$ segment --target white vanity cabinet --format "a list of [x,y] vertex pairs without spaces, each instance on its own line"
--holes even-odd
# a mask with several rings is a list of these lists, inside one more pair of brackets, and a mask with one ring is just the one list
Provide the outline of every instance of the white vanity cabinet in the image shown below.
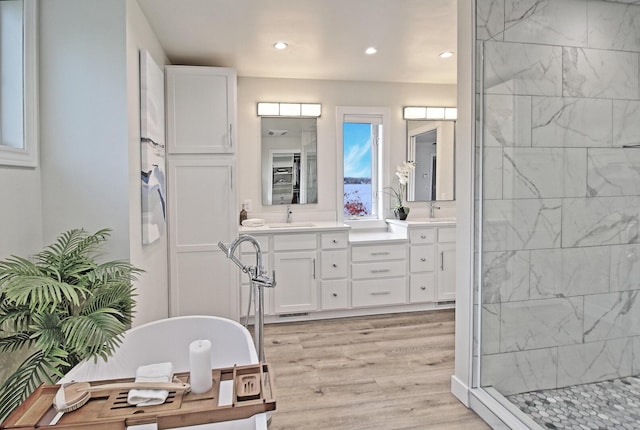
[[438,236],[437,249],[437,261],[438,267],[436,297],[438,302],[449,301],[453,301],[456,297],[455,293],[456,285],[455,271],[456,257],[456,229],[454,225],[450,227],[438,227],[437,232]]
[[404,304],[407,298],[406,278],[407,266],[407,245],[403,243],[388,243],[370,244],[352,245],[351,252],[352,304],[353,308]]
[[166,66],[167,154],[222,153],[234,153],[236,127],[236,71],[230,68],[190,66]]
[[429,302],[434,302],[436,297],[435,254],[436,229],[430,228],[416,228],[409,230],[410,252],[410,277],[409,300],[412,303]]
[[288,314],[314,311],[318,310],[318,294],[317,290],[318,280],[317,247],[317,233],[301,233],[299,234],[276,234],[273,238],[273,245],[274,251],[273,256],[276,273],[276,286],[274,292],[274,313],[279,314]]
[[[249,303],[250,285],[249,276],[241,271],[235,264],[233,264],[239,276],[240,290],[239,312],[242,322],[246,316]],[[261,235],[252,235],[257,239],[260,244],[262,255],[262,262],[263,268],[267,273],[271,277],[273,264],[271,260],[270,243],[269,236]],[[245,242],[240,245],[240,252],[236,251],[236,255],[240,254],[240,260],[247,266],[253,266],[257,265],[255,248],[252,244]],[[273,308],[272,304],[273,300],[273,288],[263,288],[264,312],[265,315],[273,315]],[[256,303],[252,302],[250,314],[251,318],[255,315]]]
[[330,310],[347,309],[349,306],[349,284],[348,278],[349,274],[348,261],[348,232],[331,232],[320,234],[321,252],[321,310]]

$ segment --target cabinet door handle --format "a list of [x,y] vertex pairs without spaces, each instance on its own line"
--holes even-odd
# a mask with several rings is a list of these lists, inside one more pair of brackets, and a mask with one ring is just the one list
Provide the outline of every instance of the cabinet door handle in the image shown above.
[[373,252],[369,255],[375,256],[380,255],[387,255],[391,253],[389,252]]
[[426,291],[426,286],[421,286],[420,289],[424,291],[425,289]]
[[421,239],[426,239],[426,235],[423,234],[419,237],[421,237]]
[[444,251],[441,251],[440,254],[441,259],[440,257],[441,262],[440,267],[441,271],[445,270],[444,269]]
[[421,260],[419,261],[426,262],[426,258],[423,257],[419,259]]
[[233,190],[233,167],[231,167],[230,166],[229,171],[230,189]]
[[333,294],[332,292],[332,296],[334,297],[337,297],[338,295],[338,294],[334,292]]
[[337,268],[338,267],[337,264],[333,263],[332,266],[332,267]]
[[316,279],[316,260],[314,257],[313,260],[312,264],[313,264],[312,270],[313,274],[312,272],[313,279]]
[[232,130],[232,124],[229,124],[229,147],[232,148],[233,148]]
[[388,272],[391,270],[389,269],[378,269],[376,270],[371,270],[371,273],[383,273]]
[[336,244],[339,242],[335,239],[334,239],[331,241],[335,244]]
[[369,294],[375,296],[378,295],[386,295],[390,294],[390,291],[374,291]]

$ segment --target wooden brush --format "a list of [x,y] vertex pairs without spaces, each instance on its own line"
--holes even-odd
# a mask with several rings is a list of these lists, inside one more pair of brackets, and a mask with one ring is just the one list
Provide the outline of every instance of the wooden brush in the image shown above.
[[120,390],[143,389],[158,390],[181,391],[190,391],[190,384],[179,382],[139,382],[115,383],[91,386],[89,382],[70,382],[60,386],[53,400],[53,407],[60,413],[66,413],[78,409],[88,402],[91,397],[92,392],[108,390]]

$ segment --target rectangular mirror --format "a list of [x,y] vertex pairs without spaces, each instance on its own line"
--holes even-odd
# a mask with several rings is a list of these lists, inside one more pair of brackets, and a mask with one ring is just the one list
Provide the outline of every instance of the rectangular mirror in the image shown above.
[[316,118],[261,117],[261,155],[262,177],[262,205],[276,205],[317,203],[317,135]]
[[454,200],[454,166],[455,144],[455,121],[443,120],[444,121],[407,120],[407,160],[416,162],[416,168],[412,170],[407,188],[407,201],[433,201]]

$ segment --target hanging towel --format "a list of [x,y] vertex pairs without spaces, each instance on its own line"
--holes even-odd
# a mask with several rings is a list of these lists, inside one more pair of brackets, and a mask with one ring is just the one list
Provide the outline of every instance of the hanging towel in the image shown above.
[[[171,382],[173,378],[173,367],[171,362],[152,364],[138,367],[136,371],[135,382]],[[167,390],[133,389],[129,391],[127,400],[129,404],[139,406],[146,406],[163,404],[170,392]]]

